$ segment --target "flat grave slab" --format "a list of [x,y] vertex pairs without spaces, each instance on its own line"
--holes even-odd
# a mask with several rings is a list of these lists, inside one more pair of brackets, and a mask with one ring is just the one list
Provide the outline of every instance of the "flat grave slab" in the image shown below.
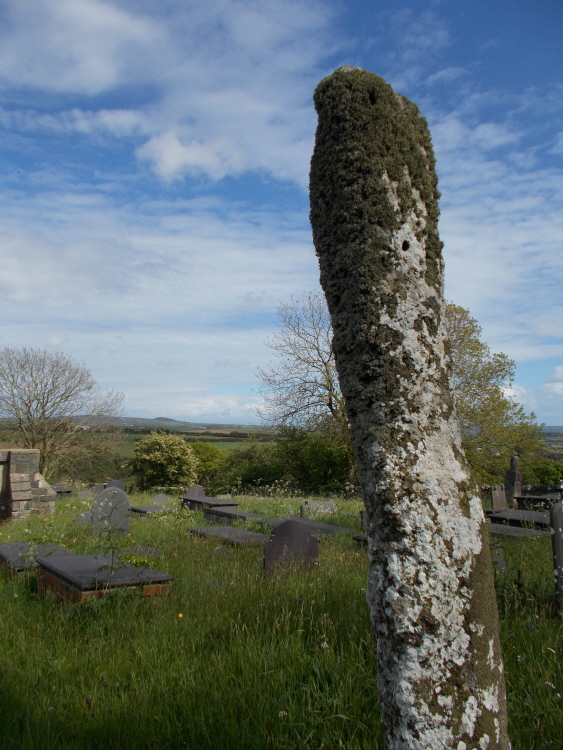
[[511,510],[506,510],[490,514],[488,516],[492,523],[506,523],[512,526],[521,527],[525,524],[528,524],[540,527],[549,527],[550,523],[548,514],[535,511]]
[[182,507],[191,509],[192,510],[202,509],[208,507],[237,507],[240,503],[231,500],[205,497],[189,498],[183,495],[181,498],[182,503]]
[[145,515],[157,514],[164,513],[180,513],[180,511],[163,506],[130,506],[130,512]]
[[62,546],[55,544],[46,545],[40,544],[35,545],[23,542],[0,543],[0,567],[12,573],[16,573],[31,569],[35,566],[37,557],[46,558],[53,556],[74,556],[74,553]]
[[283,523],[290,520],[299,522],[312,534],[316,536],[320,536],[328,534],[345,533],[353,534],[355,530],[343,527],[321,521],[304,518],[294,515],[287,515],[289,516],[275,517],[263,519],[257,519],[257,523],[269,526],[275,529]]
[[50,487],[56,492],[57,496],[70,496],[72,492],[72,488],[59,484],[54,484]]
[[367,546],[368,542],[368,538],[367,534],[358,534],[353,536],[353,540],[359,545],[362,546]]
[[211,507],[207,508],[204,508],[204,518],[214,522],[225,523],[238,520],[243,521],[252,521],[263,517],[259,514],[240,510],[234,507],[221,508],[219,507]]
[[488,525],[489,533],[499,535],[521,538],[529,538],[549,535],[550,532],[542,530],[525,528],[513,526],[506,524],[489,523]]
[[550,507],[554,504],[561,501],[560,496],[554,493],[549,494],[539,495],[516,495],[514,499],[519,510],[530,511],[536,511],[549,512]]
[[171,575],[145,567],[137,567],[130,564],[120,562],[118,557],[109,554],[67,557],[45,557],[37,559],[38,567],[37,573],[39,593],[50,599],[61,599],[73,602],[78,602],[90,597],[101,598],[116,589],[141,588],[145,596],[153,596],[162,593],[170,584],[173,579]]
[[210,527],[190,528],[189,531],[198,535],[214,537],[238,546],[263,546],[269,542],[271,536],[229,526],[220,526],[218,527]]

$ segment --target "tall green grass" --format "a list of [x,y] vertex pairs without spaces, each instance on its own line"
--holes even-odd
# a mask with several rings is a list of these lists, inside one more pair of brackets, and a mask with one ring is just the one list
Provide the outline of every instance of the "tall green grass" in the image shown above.
[[[162,557],[151,561],[151,566],[176,576],[168,596],[151,599],[119,591],[102,600],[60,605],[39,598],[33,572],[0,580],[0,749],[9,750],[189,748],[193,750],[330,749],[364,750],[385,747],[379,721],[376,679],[368,613],[365,601],[366,553],[345,536],[322,537],[318,565],[309,570],[293,569],[268,579],[262,572],[262,549],[231,548],[212,539],[193,536],[186,529],[204,522],[200,513],[132,518],[129,537],[99,540],[71,520],[84,506],[74,497],[57,503],[56,515],[0,525],[0,541],[58,542],[81,554],[141,544],[162,550]],[[563,628],[554,604],[549,538],[528,541],[508,540],[493,552],[504,558],[506,569],[497,580],[510,703],[511,735],[515,749],[562,747],[563,707]],[[295,512],[302,499],[266,500],[243,498],[241,508],[270,515]],[[358,503],[342,502],[337,522],[359,530]],[[519,592],[513,583],[518,568],[523,570],[524,585]],[[146,495],[132,498],[135,503],[148,504]]]

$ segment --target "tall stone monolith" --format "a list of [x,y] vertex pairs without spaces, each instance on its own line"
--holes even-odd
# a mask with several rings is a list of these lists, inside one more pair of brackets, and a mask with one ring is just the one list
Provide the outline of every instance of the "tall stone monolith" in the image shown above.
[[368,518],[369,557],[368,598],[376,640],[380,702],[389,750],[508,749],[506,702],[498,617],[490,555],[481,503],[464,458],[454,406],[443,294],[442,244],[438,232],[438,191],[433,150],[427,124],[413,103],[396,93],[380,76],[345,66],[319,83],[314,98],[319,120],[311,169],[311,223],[334,332],[334,352],[349,419]]

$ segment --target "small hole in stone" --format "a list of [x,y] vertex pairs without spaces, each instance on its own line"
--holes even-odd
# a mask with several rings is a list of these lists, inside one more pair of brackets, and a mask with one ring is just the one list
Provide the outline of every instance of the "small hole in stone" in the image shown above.
[[402,249],[403,251],[407,251],[410,247],[410,243],[409,242],[405,240],[402,244]]
[[373,90],[369,92],[369,99],[372,106],[376,104],[376,95],[374,91]]

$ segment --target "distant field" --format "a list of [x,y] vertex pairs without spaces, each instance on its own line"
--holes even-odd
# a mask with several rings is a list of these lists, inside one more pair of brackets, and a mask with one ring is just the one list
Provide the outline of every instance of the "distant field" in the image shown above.
[[[133,458],[135,442],[145,436],[141,434],[137,435],[127,434],[120,448],[120,455],[124,458],[128,459]],[[208,442],[223,451],[228,451],[243,447],[246,443],[242,440],[223,440],[215,438],[204,442]]]

